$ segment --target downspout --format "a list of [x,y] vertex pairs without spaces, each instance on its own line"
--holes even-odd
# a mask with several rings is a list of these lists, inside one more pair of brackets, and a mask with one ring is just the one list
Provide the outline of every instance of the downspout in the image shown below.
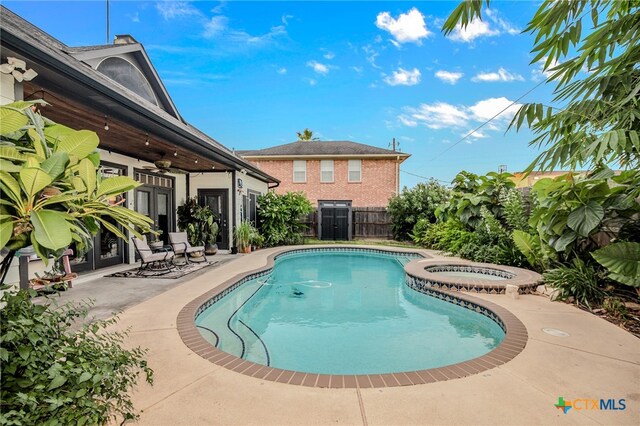
[[279,188],[280,182],[275,182],[275,185],[273,186],[269,186],[269,183],[268,186],[268,190],[277,188],[278,186]]
[[231,243],[230,248],[231,246],[231,253],[233,254],[237,253],[237,246],[235,245],[235,241],[234,237],[236,225],[236,214],[237,210],[236,201],[236,171],[235,168],[232,172],[232,213],[231,224],[232,222],[231,233],[231,240],[230,238]]
[[399,187],[400,189],[399,180],[399,171],[400,161],[399,156],[397,156],[396,161],[396,196],[399,195]]

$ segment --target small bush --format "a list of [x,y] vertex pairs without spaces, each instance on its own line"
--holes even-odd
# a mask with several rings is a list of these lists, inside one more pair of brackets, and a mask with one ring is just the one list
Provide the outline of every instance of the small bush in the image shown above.
[[556,300],[566,300],[571,297],[575,299],[576,304],[584,306],[591,310],[591,305],[600,305],[603,301],[606,295],[605,290],[598,285],[600,277],[593,266],[587,265],[579,258],[574,258],[570,266],[563,265],[557,268],[549,270],[543,273],[544,283],[559,290]]
[[299,220],[305,215],[309,214],[313,209],[310,202],[302,192],[289,192],[283,195],[279,195],[272,191],[258,197],[258,213],[261,225],[261,232],[264,237],[265,246],[274,246],[286,244],[301,244],[303,241],[303,231],[306,226]]
[[403,241],[411,238],[410,234],[414,227],[420,219],[424,219],[430,223],[434,223],[436,220],[435,210],[449,198],[449,190],[434,180],[425,183],[420,183],[410,189],[405,187],[399,195],[392,197],[389,201],[387,209],[392,218],[393,223],[392,227],[395,239]]
[[3,308],[0,312],[0,325],[2,332],[0,336],[1,383],[0,400],[0,424],[17,425],[64,425],[105,424],[111,421],[121,421],[138,419],[128,393],[142,374],[151,385],[153,374],[143,357],[146,352],[139,348],[124,350],[122,346],[126,333],[120,332],[106,332],[105,328],[115,323],[115,319],[100,321],[78,327],[77,322],[87,316],[87,306],[69,304],[58,308],[33,304],[29,297],[34,293],[21,291],[16,294],[5,293],[2,298]]

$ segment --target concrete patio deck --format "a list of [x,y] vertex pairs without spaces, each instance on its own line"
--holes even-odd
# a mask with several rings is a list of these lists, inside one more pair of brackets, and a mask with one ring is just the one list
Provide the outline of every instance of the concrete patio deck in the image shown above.
[[[183,306],[206,291],[239,273],[264,266],[268,256],[280,248],[262,250],[233,260],[215,269],[193,276],[138,304],[128,304],[120,317],[118,328],[132,327],[128,344],[149,348],[148,360],[155,373],[155,386],[141,385],[133,394],[135,407],[142,411],[140,425],[160,425],[257,424],[261,425],[302,424],[351,424],[374,425],[429,424],[640,424],[640,339],[605,321],[567,304],[551,302],[543,296],[521,295],[517,300],[505,295],[473,295],[502,306],[517,316],[527,328],[529,340],[523,352],[504,365],[470,377],[422,385],[375,389],[325,389],[282,384],[238,374],[200,358],[183,344],[176,329],[176,317]],[[626,409],[618,411],[580,410],[576,407],[565,414],[555,407],[559,396],[566,400],[587,399],[626,399]],[[77,299],[82,288],[107,284],[108,279],[102,277],[99,282],[80,283],[64,297]],[[569,337],[555,337],[542,332],[546,327],[559,329],[569,333]]]

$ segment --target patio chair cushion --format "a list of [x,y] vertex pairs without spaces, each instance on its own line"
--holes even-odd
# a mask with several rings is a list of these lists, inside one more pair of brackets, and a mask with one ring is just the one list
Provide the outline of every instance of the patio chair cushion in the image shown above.
[[175,253],[177,254],[192,253],[200,251],[204,251],[204,246],[191,246],[188,240],[187,232],[173,232],[169,234],[169,240]]
[[175,253],[171,251],[165,251],[153,252],[148,245],[146,241],[133,237],[133,243],[142,261],[146,263],[164,260],[168,260],[172,259],[175,255]]

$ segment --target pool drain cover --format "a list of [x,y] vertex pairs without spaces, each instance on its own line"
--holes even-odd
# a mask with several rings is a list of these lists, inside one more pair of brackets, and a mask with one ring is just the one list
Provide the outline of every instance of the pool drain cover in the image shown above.
[[541,330],[547,334],[557,337],[568,337],[571,335],[570,334],[564,331],[558,329],[552,328],[544,328]]

